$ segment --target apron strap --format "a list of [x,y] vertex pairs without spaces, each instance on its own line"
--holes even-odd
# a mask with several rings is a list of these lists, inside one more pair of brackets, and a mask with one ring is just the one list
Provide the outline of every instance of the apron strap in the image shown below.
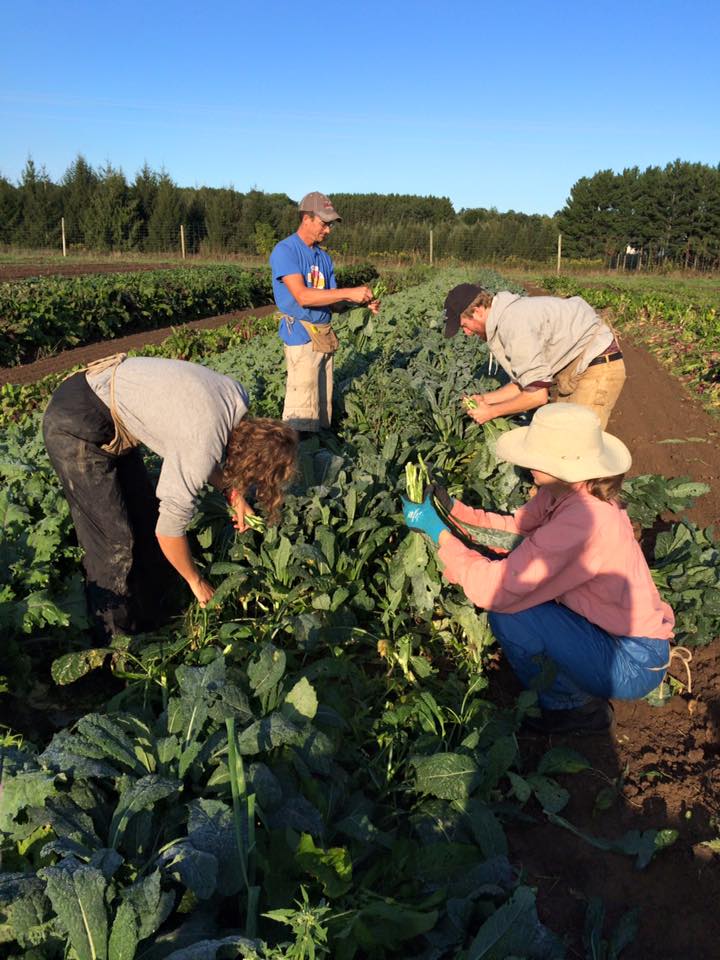
[[693,656],[690,650],[683,646],[671,646],[668,662],[664,665],[659,667],[650,667],[649,669],[655,671],[667,671],[672,664],[673,659],[678,659],[685,668],[687,681],[687,689],[688,693],[692,693],[692,677],[690,667]]
[[112,373],[110,381],[110,412],[115,429],[115,433],[111,441],[101,447],[105,452],[115,455],[119,455],[139,445],[139,441],[131,434],[124,424],[118,412],[115,399],[115,382],[117,370],[121,363],[127,359],[127,353],[116,353],[116,354],[93,361],[85,369],[87,378],[95,376],[112,368]]

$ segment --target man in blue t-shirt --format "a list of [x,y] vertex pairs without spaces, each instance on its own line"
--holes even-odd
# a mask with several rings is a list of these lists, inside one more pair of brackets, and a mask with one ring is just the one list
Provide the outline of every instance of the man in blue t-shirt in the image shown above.
[[279,242],[270,254],[270,262],[275,303],[282,312],[279,328],[287,366],[287,379],[283,419],[299,431],[313,433],[330,425],[332,413],[333,354],[338,342],[330,327],[331,313],[348,305],[366,305],[376,314],[380,306],[369,287],[337,288],[332,259],[321,245],[329,234],[333,223],[341,220],[329,199],[319,192],[312,192],[302,199],[299,206],[301,220],[297,232]]

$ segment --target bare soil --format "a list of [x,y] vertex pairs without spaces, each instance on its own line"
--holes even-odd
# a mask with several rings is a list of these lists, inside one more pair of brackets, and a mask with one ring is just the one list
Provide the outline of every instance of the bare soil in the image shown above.
[[[694,652],[692,694],[677,695],[663,708],[653,708],[644,701],[615,704],[616,728],[612,734],[555,741],[582,751],[592,770],[562,778],[572,797],[563,815],[578,829],[598,837],[618,839],[631,830],[674,828],[680,836],[670,848],[659,853],[643,871],[636,870],[632,856],[601,851],[561,827],[548,824],[540,811],[535,809],[536,822],[510,824],[511,857],[537,889],[540,918],[553,929],[567,932],[569,958],[586,958],[582,935],[587,899],[600,895],[607,908],[606,936],[628,909],[640,908],[640,934],[622,955],[623,960],[719,960],[720,951],[720,865],[717,854],[702,843],[720,837],[720,640]],[[632,474],[687,475],[712,487],[687,515],[702,527],[720,521],[720,425],[644,348],[623,339],[628,380],[608,428],[625,441],[634,455]],[[0,382],[27,382],[106,354],[161,341],[172,332],[170,328],[81,348],[23,367],[0,370]],[[502,662],[493,675],[493,688],[501,700],[517,694],[517,683]],[[193,327],[212,327],[236,318],[270,312],[269,307],[194,322]],[[529,737],[521,742],[529,763],[547,749],[547,740]],[[595,810],[598,791],[613,786],[615,798],[609,809]]]
[[[95,360],[113,353],[141,349],[146,346],[159,344],[169,337],[177,327],[168,327],[134,334],[124,337],[78,347],[28,364],[0,368],[0,386],[7,383],[18,384],[30,384],[51,374],[66,371],[77,365],[85,365]],[[262,317],[272,314],[277,308],[273,305],[245,309],[187,323],[182,326],[192,329],[214,329],[232,322],[236,323],[251,317]]]
[[[527,882],[537,887],[539,916],[550,928],[568,934],[568,958],[589,958],[581,942],[588,899],[600,896],[607,912],[606,938],[628,910],[639,909],[639,932],[634,942],[622,954],[622,960],[716,960],[720,955],[720,872],[717,854],[703,844],[720,836],[720,770],[718,766],[720,711],[720,643],[694,650],[692,695],[675,696],[665,707],[653,708],[645,701],[615,702],[615,727],[612,733],[579,738],[526,737],[519,742],[529,768],[549,747],[564,746],[579,751],[591,765],[588,771],[559,778],[572,798],[560,815],[585,834],[616,841],[631,831],[674,829],[680,834],[673,845],[657,854],[646,868],[637,870],[633,856],[600,850],[563,828],[549,823],[537,807],[531,810],[536,822],[512,824],[508,830],[511,861],[521,869]],[[506,665],[500,663],[491,687],[500,699],[510,701],[520,690]],[[600,792],[605,790],[613,801],[609,809],[595,809]]]
[[685,515],[702,527],[720,523],[720,420],[707,413],[699,402],[692,397],[687,388],[671,376],[646,349],[623,338],[622,345],[627,372],[627,381],[608,425],[608,431],[620,437],[628,446],[633,456],[631,475],[654,473],[669,477],[688,476],[693,480],[706,482],[711,488]]

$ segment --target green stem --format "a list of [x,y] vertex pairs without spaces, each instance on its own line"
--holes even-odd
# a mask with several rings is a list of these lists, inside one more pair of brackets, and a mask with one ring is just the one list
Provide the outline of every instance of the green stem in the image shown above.
[[228,736],[228,762],[233,808],[233,816],[235,836],[245,886],[247,893],[246,920],[246,935],[251,938],[256,937],[260,888],[254,884],[256,870],[255,847],[255,795],[247,793],[242,757],[237,752],[235,732],[235,718],[226,718],[226,725]]

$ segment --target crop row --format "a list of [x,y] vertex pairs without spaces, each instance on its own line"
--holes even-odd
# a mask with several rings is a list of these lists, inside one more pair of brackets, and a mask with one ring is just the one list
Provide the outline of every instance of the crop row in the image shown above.
[[[161,344],[145,346],[136,350],[129,350],[128,355],[158,356],[193,361],[198,361],[245,343],[256,335],[277,330],[277,315],[262,317],[248,316],[239,321],[234,319],[219,327],[204,330],[184,325],[178,326]],[[63,379],[70,373],[81,368],[81,363],[69,368],[47,375],[39,380],[28,384],[7,383],[0,386],[0,431],[14,424],[22,423],[35,416],[47,403],[52,393]],[[108,353],[113,348],[109,344]]]
[[619,329],[626,331],[646,345],[675,376],[684,380],[710,412],[720,413],[720,318],[717,305],[704,299],[694,300],[684,294],[681,298],[670,293],[659,295],[648,292],[620,290],[612,286],[590,287],[569,277],[547,277],[540,282],[550,292],[562,295],[579,295],[597,309],[609,308]]
[[[520,819],[547,823],[549,829],[575,829],[563,816],[570,794],[557,777],[588,768],[576,751],[555,747],[531,762],[520,753],[516,731],[536,696],[528,692],[507,710],[493,704],[483,666],[493,643],[484,618],[456,588],[442,587],[434,556],[422,537],[406,530],[398,515],[405,463],[421,455],[447,485],[468,501],[503,509],[520,504],[526,484],[520,472],[494,458],[494,440],[509,424],[473,425],[460,409],[459,396],[491,386],[483,368],[488,353],[475,340],[442,337],[441,304],[447,287],[467,276],[445,274],[425,286],[389,297],[378,319],[360,310],[343,317],[337,361],[337,436],[303,443],[299,473],[277,528],[235,536],[222,498],[208,492],[193,530],[195,555],[218,589],[210,606],[162,632],[91,650],[71,594],[80,570],[63,501],[38,441],[36,416],[11,426],[0,460],[6,507],[3,549],[16,551],[4,609],[10,634],[56,638],[55,679],[66,684],[103,664],[127,682],[122,694],[43,745],[6,747],[0,819],[4,873],[0,878],[0,939],[15,956],[54,957],[167,960],[230,956],[282,960],[304,957],[500,960],[509,956],[561,960],[564,945],[539,921],[533,893],[510,863],[506,830]],[[664,592],[688,596],[683,628],[701,641],[720,621],[717,550],[692,524],[681,524],[659,537],[653,570]],[[282,348],[273,332],[202,359],[248,386],[254,413],[277,416],[283,393]],[[648,477],[635,479],[627,490],[634,514],[644,525],[702,492],[702,486]],[[671,831],[647,829],[612,838],[590,838],[596,847],[625,854],[642,869],[674,839]],[[48,513],[58,525],[34,540],[32,527]],[[628,914],[615,953],[632,937],[634,917]],[[596,904],[587,924],[597,938],[604,936]],[[21,578],[26,571],[38,571],[29,593]],[[42,622],[37,594],[44,591],[48,621]],[[481,280],[496,289],[502,280],[488,273]]]
[[[273,302],[269,269],[251,270],[229,265],[120,274],[94,275],[71,278],[41,278],[0,284],[0,367],[30,362],[65,349],[136,332],[176,324]],[[339,271],[338,281],[342,286],[368,282],[378,275],[370,264]]]

